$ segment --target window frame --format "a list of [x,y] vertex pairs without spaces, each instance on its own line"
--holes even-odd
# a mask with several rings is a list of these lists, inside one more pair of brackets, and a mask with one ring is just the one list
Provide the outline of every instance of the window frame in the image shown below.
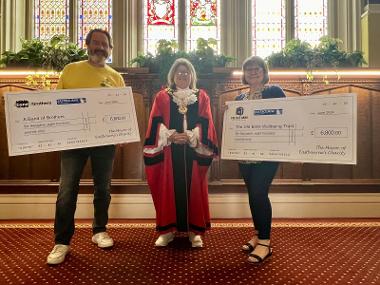
[[[71,43],[72,42],[78,44],[80,47],[78,33],[80,22],[78,18],[78,11],[80,3],[80,1],[78,0],[67,0],[69,5],[69,18],[68,33],[67,35]],[[31,24],[28,32],[29,38],[36,38],[35,31],[35,22],[34,13],[35,1],[39,1],[37,0],[33,0],[30,4],[31,9],[27,9],[30,11],[28,15],[29,16],[31,20]],[[113,12],[114,0],[113,1],[112,5],[111,3],[112,17],[111,24],[112,28],[111,29],[111,34],[113,31],[114,26],[113,19],[114,17]]]
[[[178,49],[184,51],[189,51],[187,44],[189,40],[187,38],[187,25],[188,17],[187,19],[188,12],[187,1],[179,0],[178,1],[177,14],[176,19],[178,23],[177,33],[177,37]],[[139,51],[145,53],[146,48],[145,43],[146,39],[145,38],[145,20],[144,16],[145,12],[143,10],[145,6],[145,2],[148,0],[142,0],[139,6],[139,15],[141,20],[139,24],[140,25],[139,30],[140,39],[139,44]],[[218,14],[217,26],[218,32],[219,37],[217,38],[218,44],[218,48],[217,52],[220,53],[221,51],[221,27],[222,29],[221,20],[221,14],[222,0],[217,0],[218,8],[217,14]]]
[[[285,45],[291,40],[296,39],[295,36],[295,1],[293,0],[286,0],[285,3],[285,39]],[[330,6],[331,1],[327,0],[327,5],[326,10],[327,8],[326,31],[327,31],[326,35],[329,35],[331,30],[331,22],[330,24],[331,16],[331,4]],[[250,25],[250,31],[249,50],[252,55],[254,55],[253,52],[253,44],[254,40],[253,35],[252,25]],[[253,1],[249,0],[249,6],[251,9],[250,18],[249,20],[251,24],[253,21]]]

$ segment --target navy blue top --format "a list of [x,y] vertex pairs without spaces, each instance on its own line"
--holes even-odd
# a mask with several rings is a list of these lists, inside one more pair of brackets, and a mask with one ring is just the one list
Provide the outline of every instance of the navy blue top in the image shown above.
[[[274,85],[266,85],[264,88],[263,92],[262,90],[262,99],[277,98],[279,98],[286,97],[284,92],[281,87]],[[244,100],[249,94],[245,93],[241,93],[234,99],[237,100]]]
[[[262,99],[277,98],[282,98],[287,96],[285,94],[281,87],[274,85],[266,85],[265,87],[264,85],[264,89],[262,92]],[[241,93],[234,99],[238,101],[248,99],[249,93],[250,92],[246,93]],[[260,161],[239,161],[239,163],[244,164],[257,164],[262,162]]]

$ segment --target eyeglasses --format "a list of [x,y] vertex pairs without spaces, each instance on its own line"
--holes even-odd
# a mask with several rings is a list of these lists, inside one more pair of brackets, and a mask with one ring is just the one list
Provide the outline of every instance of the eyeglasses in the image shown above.
[[187,76],[191,74],[188,72],[176,72],[176,75],[179,76]]
[[246,67],[245,72],[254,73],[258,73],[263,71],[263,68],[259,67],[250,67],[252,68],[247,68]]

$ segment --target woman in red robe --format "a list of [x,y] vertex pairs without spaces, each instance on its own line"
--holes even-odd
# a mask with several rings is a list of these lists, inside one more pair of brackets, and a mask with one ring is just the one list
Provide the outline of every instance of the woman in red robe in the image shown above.
[[210,227],[210,219],[208,201],[208,195],[207,170],[213,159],[218,153],[216,133],[212,117],[209,98],[205,91],[196,89],[197,78],[193,65],[187,60],[182,58],[175,61],[168,74],[168,88],[160,91],[155,98],[151,112],[144,147],[144,159],[148,184],[150,188],[156,211],[156,228],[160,235],[154,245],[159,246],[165,246],[174,239],[174,232],[188,232],[190,241],[193,247],[203,247],[201,235]]

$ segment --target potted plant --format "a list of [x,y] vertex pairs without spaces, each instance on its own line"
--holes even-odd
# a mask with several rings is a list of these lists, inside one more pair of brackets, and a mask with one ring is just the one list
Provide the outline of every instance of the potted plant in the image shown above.
[[216,40],[211,38],[207,40],[200,38],[197,41],[197,46],[196,50],[188,52],[182,51],[178,51],[178,46],[176,41],[172,41],[162,40],[158,41],[156,56],[149,53],[145,55],[140,54],[135,58],[131,60],[130,64],[136,64],[140,67],[148,67],[151,73],[158,73],[160,78],[161,82],[165,82],[168,72],[174,61],[178,58],[186,58],[193,64],[197,73],[211,73],[214,67],[225,67],[230,62],[234,60],[232,57],[216,54],[215,49],[217,44]]
[[87,54],[85,49],[79,48],[76,44],[69,42],[67,38],[63,35],[56,35],[58,36],[53,36],[51,40],[45,44],[43,51],[43,67],[60,71],[69,63],[87,59]]
[[343,50],[341,40],[325,36],[320,39],[320,44],[313,49],[309,43],[298,40],[292,40],[287,43],[284,49],[277,53],[272,54],[266,58],[269,68],[305,68],[309,70],[317,68],[329,68],[352,67],[359,67],[366,63],[362,51],[347,52]]
[[36,39],[30,40],[22,40],[22,49],[18,52],[7,51],[3,52],[0,61],[0,65],[7,67],[41,67],[43,62],[42,56],[44,47],[44,43]]
[[62,35],[56,35],[52,37],[50,41],[42,41],[38,39],[26,40],[22,40],[22,46],[21,50],[17,52],[7,51],[4,52],[0,60],[0,65],[7,67],[36,67],[50,70],[61,71],[65,65],[71,62],[87,59],[86,51],[75,44],[69,42],[66,36]]

